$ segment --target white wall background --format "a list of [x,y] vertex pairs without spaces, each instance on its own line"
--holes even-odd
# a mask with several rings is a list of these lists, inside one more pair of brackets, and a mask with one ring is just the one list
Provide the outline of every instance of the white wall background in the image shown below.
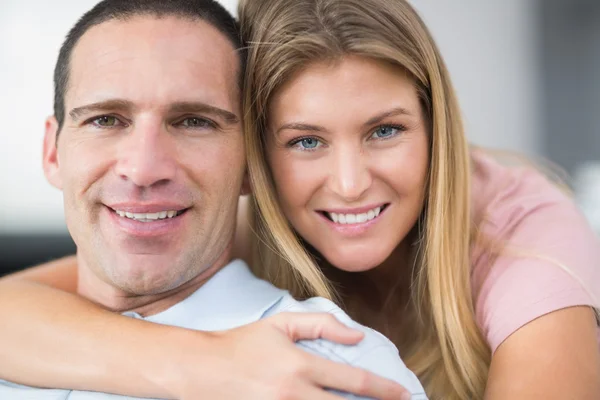
[[[436,38],[449,67],[463,107],[469,138],[475,143],[489,146],[514,149],[530,154],[539,153],[540,143],[536,41],[536,27],[532,0],[413,0],[413,4],[420,12]],[[52,74],[59,48],[67,32],[76,19],[95,4],[94,0],[0,0],[0,174],[0,232],[51,232],[64,230],[61,194],[46,182],[41,169],[41,148],[45,118],[52,113]],[[229,10],[235,11],[237,0],[221,0]]]

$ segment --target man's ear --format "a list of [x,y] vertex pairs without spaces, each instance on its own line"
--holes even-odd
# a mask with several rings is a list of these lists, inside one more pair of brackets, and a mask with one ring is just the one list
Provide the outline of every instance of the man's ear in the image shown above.
[[62,182],[59,171],[58,148],[57,150],[58,129],[59,127],[58,122],[54,116],[47,118],[45,125],[45,133],[43,145],[43,167],[46,178],[53,186],[59,189],[62,189]]
[[243,180],[241,189],[240,194],[242,196],[248,195],[252,193],[252,190],[249,177],[248,171],[246,169]]

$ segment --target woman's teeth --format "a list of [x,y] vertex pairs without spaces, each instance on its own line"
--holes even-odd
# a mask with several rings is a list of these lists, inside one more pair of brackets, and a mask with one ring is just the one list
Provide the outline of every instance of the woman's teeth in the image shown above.
[[381,206],[368,211],[367,213],[355,214],[340,214],[331,212],[325,212],[334,223],[343,224],[351,224],[364,223],[374,219],[380,214],[382,208]]

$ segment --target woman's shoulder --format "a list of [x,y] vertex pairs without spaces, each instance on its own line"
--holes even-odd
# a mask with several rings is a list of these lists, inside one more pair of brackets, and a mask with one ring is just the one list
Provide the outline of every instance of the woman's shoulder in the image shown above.
[[477,320],[493,350],[510,334],[525,324],[540,316],[559,309],[579,305],[597,306],[600,295],[600,241],[571,197],[542,173],[529,165],[507,166],[498,161],[494,156],[482,151],[474,151],[472,157],[473,206],[478,234],[473,246],[472,269],[472,282]]
[[480,221],[484,220],[496,224],[514,223],[521,216],[539,208],[551,205],[561,205],[565,207],[576,209],[576,206],[565,184],[551,180],[549,175],[523,157],[509,154],[488,151],[481,149],[476,149],[471,151],[471,182],[472,186],[471,191],[472,206],[474,217]]

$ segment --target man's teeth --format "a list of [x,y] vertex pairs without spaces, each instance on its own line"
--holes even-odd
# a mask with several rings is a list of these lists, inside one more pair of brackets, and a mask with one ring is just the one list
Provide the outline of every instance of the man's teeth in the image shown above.
[[168,218],[172,218],[178,215],[178,211],[163,211],[155,213],[134,213],[117,210],[115,211],[119,216],[139,221],[144,222],[149,222]]
[[380,214],[382,207],[378,207],[369,211],[361,214],[341,214],[330,212],[332,213],[327,213],[332,220],[336,223],[343,224],[351,224],[364,223],[374,219]]

